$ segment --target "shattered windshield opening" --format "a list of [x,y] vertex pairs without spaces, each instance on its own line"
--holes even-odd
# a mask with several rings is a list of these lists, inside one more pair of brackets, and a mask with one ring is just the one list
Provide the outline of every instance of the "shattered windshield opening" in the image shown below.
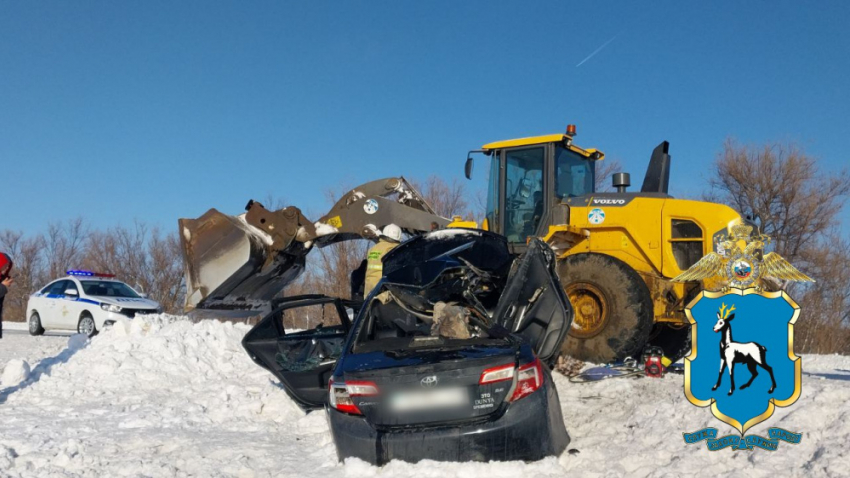
[[478,231],[446,230],[432,233],[418,241],[413,240],[397,248],[385,260],[384,266],[386,275],[379,293],[374,296],[364,311],[364,322],[354,343],[355,352],[382,350],[387,351],[442,349],[503,341],[507,334],[501,332],[491,317],[498,303],[512,260],[503,238]]
[[484,313],[468,303],[439,301],[431,303],[418,294],[403,293],[399,288],[388,288],[377,295],[367,307],[364,325],[360,332],[354,345],[354,353],[361,353],[375,351],[390,351],[398,353],[433,350],[450,350],[454,348],[499,343],[505,343],[505,335],[493,331],[499,328],[491,323],[491,319]]
[[353,353],[381,351],[398,354],[483,346],[501,346],[516,340],[505,324],[520,320],[536,297],[527,297],[502,303],[509,280],[526,283],[525,273],[515,276],[515,257],[510,253],[504,236],[478,230],[448,229],[435,231],[408,241],[396,248],[384,258],[384,276],[378,290],[364,306],[352,344]]

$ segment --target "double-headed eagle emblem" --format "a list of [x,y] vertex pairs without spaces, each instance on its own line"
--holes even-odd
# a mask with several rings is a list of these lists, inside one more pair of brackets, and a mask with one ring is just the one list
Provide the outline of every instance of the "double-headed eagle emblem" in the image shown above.
[[717,252],[710,252],[684,272],[672,280],[676,282],[697,281],[716,276],[724,278],[727,282],[727,287],[745,289],[752,286],[759,287],[760,281],[768,277],[781,280],[807,282],[814,282],[814,280],[802,273],[778,254],[774,252],[763,254],[764,246],[770,242],[769,236],[761,234],[752,235],[753,227],[746,224],[738,224],[731,227],[731,234],[723,237],[717,245]]

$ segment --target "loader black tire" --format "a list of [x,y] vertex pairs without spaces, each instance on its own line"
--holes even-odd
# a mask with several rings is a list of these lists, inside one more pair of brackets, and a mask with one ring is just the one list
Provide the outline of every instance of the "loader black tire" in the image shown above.
[[676,325],[659,323],[654,325],[646,345],[660,347],[663,351],[665,356],[674,362],[686,356],[690,353],[691,345],[691,329],[689,325]]
[[603,254],[587,253],[569,256],[558,264],[559,277],[575,311],[574,322],[562,347],[562,353],[584,361],[599,363],[609,363],[640,354],[644,347],[653,325],[653,308],[649,289],[637,272],[620,260]]

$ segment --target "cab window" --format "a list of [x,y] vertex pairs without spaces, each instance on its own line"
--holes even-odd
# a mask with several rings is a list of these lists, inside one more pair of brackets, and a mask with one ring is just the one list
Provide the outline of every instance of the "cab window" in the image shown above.
[[587,195],[593,193],[595,181],[595,163],[573,151],[562,147],[557,147],[555,153],[556,157],[555,186],[556,193],[559,198],[564,199],[571,197]]
[[672,219],[671,228],[671,243],[673,255],[680,270],[686,270],[702,258],[703,252],[703,233],[701,228],[697,224],[692,221],[679,219]]
[[541,147],[506,151],[505,192],[505,234],[509,242],[524,242],[527,237],[535,234],[539,225],[543,210],[543,169],[545,149]]

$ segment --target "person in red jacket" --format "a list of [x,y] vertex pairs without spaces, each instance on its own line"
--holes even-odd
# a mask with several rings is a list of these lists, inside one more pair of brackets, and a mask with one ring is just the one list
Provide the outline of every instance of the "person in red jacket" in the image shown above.
[[9,287],[13,281],[10,275],[13,263],[10,257],[4,253],[0,253],[0,339],[2,339],[2,325],[3,303]]

